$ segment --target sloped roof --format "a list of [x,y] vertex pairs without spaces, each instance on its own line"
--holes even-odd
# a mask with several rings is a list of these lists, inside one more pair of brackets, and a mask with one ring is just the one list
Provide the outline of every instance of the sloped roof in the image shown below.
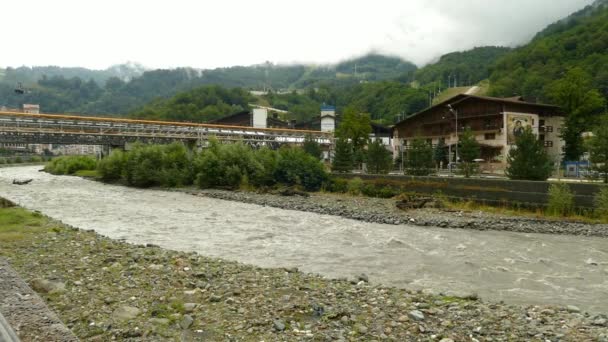
[[546,104],[536,103],[523,101],[523,97],[517,96],[518,97],[502,98],[492,97],[473,95],[463,94],[459,94],[436,105],[432,106],[410,116],[399,122],[394,125],[397,126],[418,116],[423,115],[437,108],[445,107],[449,104],[452,105],[456,105],[465,101],[474,99],[488,101],[497,103],[508,104],[520,104],[544,108],[549,108],[557,110],[561,109],[558,106]]

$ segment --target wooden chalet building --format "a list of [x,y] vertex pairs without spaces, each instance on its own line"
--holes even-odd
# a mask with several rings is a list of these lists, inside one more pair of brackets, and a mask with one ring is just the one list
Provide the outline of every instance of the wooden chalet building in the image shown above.
[[559,107],[551,105],[526,102],[521,97],[507,98],[496,98],[461,94],[409,117],[395,125],[393,131],[393,150],[397,153],[407,150],[414,138],[421,137],[434,146],[442,141],[451,153],[451,161],[455,160],[456,129],[461,134],[466,128],[470,128],[481,146],[482,169],[492,172],[504,170],[508,153],[516,138],[527,126],[531,127],[534,133],[543,141],[548,153],[558,162],[563,149],[564,143],[559,136],[564,116]]

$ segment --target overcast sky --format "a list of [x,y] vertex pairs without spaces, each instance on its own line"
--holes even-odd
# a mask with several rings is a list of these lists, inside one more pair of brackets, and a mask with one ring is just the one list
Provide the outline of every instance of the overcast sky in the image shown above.
[[222,0],[215,1],[195,0],[37,0],[7,0],[2,3],[0,66],[43,65],[78,66],[99,69],[128,61],[135,61],[151,68],[169,68],[183,66],[202,68],[257,64],[266,61],[277,63],[304,62],[325,63],[334,62],[371,51],[397,55],[420,65],[427,63],[445,53],[485,45],[517,45],[525,42],[545,26],[593,2],[589,0],[353,0]]

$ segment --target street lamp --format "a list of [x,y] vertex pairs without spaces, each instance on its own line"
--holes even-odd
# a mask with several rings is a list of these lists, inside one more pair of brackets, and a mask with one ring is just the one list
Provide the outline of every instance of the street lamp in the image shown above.
[[[452,104],[448,104],[447,107],[450,112],[454,115],[455,119],[455,132],[456,136],[455,153],[455,162],[458,162],[459,157],[458,148],[459,139],[458,132],[458,112],[450,105]],[[451,158],[451,150],[450,152],[450,160]],[[451,172],[451,167],[450,170]]]

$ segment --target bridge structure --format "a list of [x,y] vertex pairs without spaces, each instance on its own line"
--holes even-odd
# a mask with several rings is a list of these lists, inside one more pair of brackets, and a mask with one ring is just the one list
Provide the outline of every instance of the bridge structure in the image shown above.
[[242,141],[253,146],[268,146],[272,148],[287,144],[297,145],[302,143],[306,136],[311,136],[326,149],[331,147],[333,143],[333,134],[328,132],[288,129],[262,128],[209,124],[126,119],[116,118],[50,114],[36,114],[6,111],[0,111],[0,143],[35,144],[99,145],[113,147],[124,147],[128,144],[137,142],[163,144],[179,141],[202,147],[209,138],[215,137],[220,141],[227,141],[231,142]]

